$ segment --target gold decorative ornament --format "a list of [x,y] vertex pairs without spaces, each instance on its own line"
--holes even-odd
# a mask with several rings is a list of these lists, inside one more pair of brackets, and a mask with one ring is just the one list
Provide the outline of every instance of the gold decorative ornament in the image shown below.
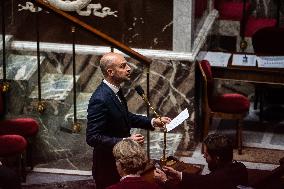
[[65,11],[73,11],[80,10],[86,7],[91,1],[92,0],[78,0],[72,1],[56,0],[46,0],[53,6],[54,6],[59,9]]
[[74,133],[79,133],[81,131],[81,127],[82,128],[80,123],[76,122],[74,124],[73,122],[72,131]]
[[243,39],[242,39],[240,43],[240,48],[243,52],[247,47],[248,46],[246,41]]
[[74,26],[71,27],[71,32],[74,33],[76,32],[74,31],[76,31]]
[[150,65],[148,65],[146,71],[147,74],[151,73],[150,72]]
[[166,159],[163,155],[163,157],[161,157],[160,162],[161,166],[166,166],[167,161],[167,157]]
[[4,83],[3,81],[2,88],[3,89],[1,89],[3,93],[7,93],[10,89],[10,83],[9,83],[5,81]]
[[42,101],[39,101],[37,105],[37,110],[41,115],[46,109],[46,103]]

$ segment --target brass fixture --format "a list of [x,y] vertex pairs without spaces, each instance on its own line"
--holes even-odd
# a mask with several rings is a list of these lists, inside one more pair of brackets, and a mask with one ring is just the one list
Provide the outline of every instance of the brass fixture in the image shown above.
[[37,105],[37,110],[40,114],[44,114],[43,113],[46,109],[46,103],[42,101],[39,101]]

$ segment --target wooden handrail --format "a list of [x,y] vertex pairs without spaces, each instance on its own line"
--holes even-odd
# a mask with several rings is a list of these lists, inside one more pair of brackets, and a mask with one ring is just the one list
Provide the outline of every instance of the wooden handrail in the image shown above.
[[38,5],[39,7],[47,9],[53,12],[75,24],[75,25],[80,27],[95,35],[103,41],[108,44],[112,47],[116,48],[119,50],[141,62],[146,64],[148,66],[151,64],[152,60],[140,54],[129,47],[98,30],[89,25],[75,17],[53,6],[46,1],[44,0],[34,0],[34,3]]

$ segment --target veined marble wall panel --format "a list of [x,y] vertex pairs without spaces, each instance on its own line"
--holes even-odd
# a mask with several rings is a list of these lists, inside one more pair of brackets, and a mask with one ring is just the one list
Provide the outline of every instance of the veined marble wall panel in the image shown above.
[[[25,101],[26,101],[29,94],[33,89],[37,83],[37,57],[30,55],[23,55],[9,54],[6,59],[6,78],[10,83],[10,89],[7,95],[7,111],[13,111],[13,114],[17,115],[21,115],[23,110]],[[3,72],[2,59],[0,62],[0,79],[3,79]],[[45,58],[42,56],[40,56],[40,65],[43,66],[46,64]]]
[[[265,17],[272,18],[276,18],[277,16],[277,2],[278,0],[252,0],[252,5],[254,10],[253,13],[256,17],[260,17],[261,18]],[[279,0],[280,3],[281,3],[280,10],[280,26],[283,26],[284,24],[284,4],[283,0]]]
[[193,11],[194,19],[193,36],[193,38],[196,38],[205,21],[206,18],[210,11],[213,10],[213,7],[211,7],[211,3],[213,3],[213,1],[211,0],[195,0],[194,5],[194,13]]
[[[172,50],[173,0],[157,0],[153,1],[149,0],[122,0],[118,1],[112,0],[91,0],[91,2],[85,7],[80,10],[71,12],[69,13],[72,15],[93,27],[107,34],[117,40],[124,43],[129,46],[133,47],[149,49],[163,49]],[[32,1],[20,0],[10,0],[6,7],[8,12],[10,13],[9,17],[10,19],[7,18],[7,28],[10,34],[15,35],[16,40],[27,41],[36,41],[35,8]],[[47,11],[41,10],[39,14],[39,23],[40,41],[62,43],[72,43],[71,24],[67,21]],[[76,42],[80,44],[99,45],[105,45],[104,43],[96,38],[91,34],[77,29],[76,36]]]
[[[85,143],[86,115],[87,104],[88,98],[84,99],[80,98],[78,110],[82,112],[79,120],[82,125],[82,131],[77,134],[65,132],[71,129],[72,119],[67,119],[68,107],[72,113],[72,101],[70,97],[65,100],[47,100],[48,105],[45,113],[41,115],[33,110],[33,106],[36,101],[27,100],[26,105],[23,111],[24,116],[31,116],[36,118],[40,124],[40,131],[35,142],[34,157],[38,167],[48,167],[68,169],[90,170],[92,162],[92,149]],[[188,108],[190,116],[187,121],[172,131],[168,135],[168,155],[172,155],[178,151],[189,151],[194,144],[193,135],[194,117],[194,64],[188,62],[176,61],[154,60],[151,66],[150,73],[150,101],[160,114],[173,118],[179,114],[183,109]],[[146,71],[141,64],[138,64],[135,60],[129,59],[133,70],[132,77],[132,82],[126,83],[124,88],[130,111],[142,114],[146,114],[146,105],[139,95],[134,91],[134,86],[140,84],[146,91]],[[78,85],[86,87],[81,87],[77,94],[84,93],[88,97],[95,89],[97,85],[101,82],[102,78],[98,65],[99,56],[85,55],[77,55],[83,60],[88,61],[89,64],[84,64],[78,72],[79,78]],[[151,132],[151,157],[156,158],[160,157],[162,152],[163,143],[162,132],[156,131],[159,133]],[[51,53],[46,57],[46,61],[57,62],[56,67],[60,67],[61,61],[71,55]],[[62,85],[58,84],[55,90],[59,90]],[[57,69],[50,68],[52,71]],[[88,71],[93,68],[92,72]]]
[[173,23],[173,50],[180,52],[191,52],[195,49],[194,42],[195,40],[201,32],[201,29],[210,11],[210,4],[211,0],[174,0]]
[[[194,100],[193,101],[194,89],[194,70],[191,63],[187,62],[154,60],[151,66],[150,75],[150,100],[154,106],[161,115],[166,115],[173,118],[179,114],[183,109],[188,108],[190,115],[190,119],[185,123],[180,126],[173,131],[175,133],[182,133],[182,139],[179,143],[179,147],[183,150],[188,150],[192,144],[186,140],[188,139],[192,139],[193,135],[193,126],[194,110],[193,106]],[[129,100],[129,109],[135,112],[145,114],[146,110],[146,106],[142,99],[138,95],[133,92],[131,92],[133,89],[128,93],[127,97]],[[143,72],[137,81],[146,90],[146,73]]]
[[256,16],[262,18],[260,17],[276,18],[277,5],[277,1],[275,0],[252,0],[252,4],[254,11],[254,13]]
[[193,31],[192,31],[194,24],[194,19],[192,11],[193,11],[194,1],[190,0],[174,0],[174,20],[173,25],[174,23],[173,30],[173,49],[174,51],[185,52],[191,52],[193,47],[192,48],[193,42]]

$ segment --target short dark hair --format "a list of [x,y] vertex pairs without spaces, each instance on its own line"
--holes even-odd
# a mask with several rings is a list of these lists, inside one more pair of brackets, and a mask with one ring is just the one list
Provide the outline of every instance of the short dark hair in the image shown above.
[[217,156],[222,161],[232,161],[233,157],[233,149],[232,142],[229,138],[224,135],[218,134],[210,134],[205,138],[204,143],[206,145],[208,154],[211,156]]

